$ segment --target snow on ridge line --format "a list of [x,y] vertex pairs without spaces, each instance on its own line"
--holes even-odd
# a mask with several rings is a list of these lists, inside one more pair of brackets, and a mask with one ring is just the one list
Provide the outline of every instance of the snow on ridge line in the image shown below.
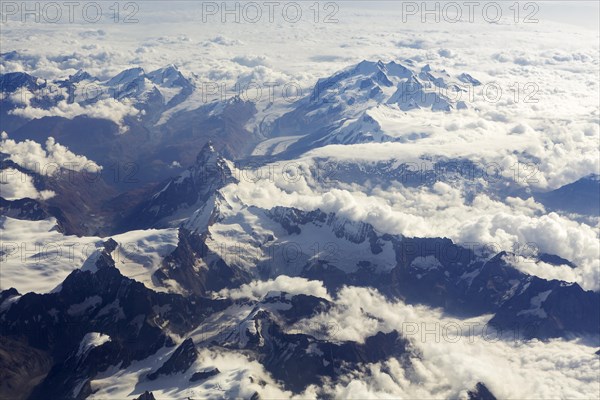
[[82,339],[79,346],[77,353],[77,358],[85,355],[94,348],[101,346],[106,343],[111,341],[110,336],[97,332],[88,332]]

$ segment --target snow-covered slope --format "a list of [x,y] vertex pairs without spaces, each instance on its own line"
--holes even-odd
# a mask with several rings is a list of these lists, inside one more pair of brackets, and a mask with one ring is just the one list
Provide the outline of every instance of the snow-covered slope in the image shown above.
[[365,61],[343,70],[327,78],[320,79],[315,85],[311,94],[295,104],[293,110],[274,122],[273,133],[278,136],[298,135],[305,136],[297,142],[290,145],[287,150],[293,154],[313,148],[330,144],[348,144],[399,140],[392,132],[388,134],[381,126],[387,114],[402,120],[404,113],[414,110],[423,110],[448,112],[467,108],[468,94],[473,85],[480,85],[478,81],[466,74],[452,76],[444,70],[435,72],[428,64],[419,68],[413,60],[405,60],[400,63],[393,61],[387,63],[379,62]]
[[208,141],[197,155],[195,164],[190,167],[179,176],[171,179],[157,192],[149,199],[143,202],[126,217],[121,229],[144,228],[170,226],[176,226],[189,216],[193,212],[204,205],[215,193],[219,189],[236,180],[233,173],[233,164],[216,151],[211,141]]
[[[95,114],[94,104],[97,110],[108,108],[112,111],[98,111],[96,114],[124,125],[123,116],[135,116],[148,125],[156,123],[164,113],[187,99],[195,89],[193,83],[180,72],[177,67],[171,64],[165,67],[146,73],[143,68],[137,67],[124,70],[111,78],[103,80],[93,76],[83,70],[79,70],[68,78],[54,81],[42,80],[22,72],[1,75],[0,86],[3,96],[2,100],[11,114],[22,115],[27,118],[33,115],[53,115],[50,111],[60,109],[67,115]],[[19,97],[26,98],[32,99],[25,101],[8,101]],[[121,116],[110,115],[112,113],[125,113]]]
[[[52,218],[36,221],[20,220],[3,216],[0,219],[0,229],[2,233],[2,253],[0,257],[2,264],[0,290],[14,288],[23,293],[33,292],[46,293],[56,289],[71,272],[83,266],[90,266],[95,262],[98,251],[102,246],[103,238],[87,236],[81,237],[64,235],[57,230],[56,220]],[[151,230],[132,231],[112,237],[118,242],[114,255],[116,265],[122,274],[143,283],[147,286],[159,291],[168,290],[163,286],[153,284],[152,275],[160,266],[163,258],[175,249],[177,242],[177,229]]]

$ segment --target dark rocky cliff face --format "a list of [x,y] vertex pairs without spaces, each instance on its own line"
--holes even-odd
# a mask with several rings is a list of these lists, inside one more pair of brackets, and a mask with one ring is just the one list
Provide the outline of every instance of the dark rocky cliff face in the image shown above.
[[[84,381],[112,365],[120,364],[125,367],[135,360],[144,359],[162,347],[175,345],[161,327],[168,323],[173,332],[183,333],[198,325],[206,316],[231,304],[226,300],[211,300],[193,296],[185,297],[175,294],[159,293],[149,290],[142,284],[125,277],[116,269],[111,254],[115,247],[115,241],[108,240],[103,250],[98,251],[96,261],[92,270],[76,270],[65,279],[59,290],[48,294],[27,293],[0,314],[4,336],[8,338],[21,338],[33,348],[47,353],[53,360],[52,368],[32,395],[33,399],[47,399],[49,395],[58,398],[65,396]],[[83,361],[77,355],[80,343],[86,334],[92,332],[99,332],[110,337],[110,341],[91,350]],[[1,300],[18,294],[15,289],[2,292]]]

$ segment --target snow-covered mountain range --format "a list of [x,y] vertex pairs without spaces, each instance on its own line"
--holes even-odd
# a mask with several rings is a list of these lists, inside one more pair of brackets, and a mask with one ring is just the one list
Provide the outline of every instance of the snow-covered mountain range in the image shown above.
[[436,112],[450,112],[456,110],[466,109],[470,91],[481,83],[465,73],[453,77],[446,70],[435,71],[428,65],[419,66],[412,60],[408,59],[401,62],[364,61],[317,82],[310,94],[296,104],[293,110],[273,122],[273,132],[275,136],[304,136],[287,148],[291,152],[303,152],[313,148],[333,144],[349,144],[375,142],[400,141],[404,139],[392,130],[381,126],[395,116],[400,119],[404,113],[413,110],[428,110]]
[[[474,342],[478,352],[490,351],[498,362],[508,352],[543,346],[575,345],[590,365],[596,365],[600,323],[597,262],[594,258],[600,184],[597,174],[582,176],[552,188],[516,175],[512,158],[464,152],[435,153],[437,136],[422,120],[480,112],[469,100],[469,91],[483,83],[467,72],[452,73],[408,58],[396,61],[362,61],[315,82],[310,94],[291,104],[269,104],[235,98],[198,104],[199,82],[172,65],[149,72],[138,66],[101,80],[82,70],[52,83],[20,71],[0,75],[2,114],[0,225],[2,232],[0,292],[0,398],[46,399],[337,398],[340,390],[367,382],[383,397],[392,386],[415,396],[491,400],[510,393],[492,373],[458,372],[453,384],[438,384],[440,369],[451,368]],[[517,172],[546,179],[545,170]],[[420,390],[423,381],[438,387],[429,393]],[[504,360],[508,371],[520,360]],[[485,127],[471,126],[483,138]],[[512,152],[530,161],[537,156]]]

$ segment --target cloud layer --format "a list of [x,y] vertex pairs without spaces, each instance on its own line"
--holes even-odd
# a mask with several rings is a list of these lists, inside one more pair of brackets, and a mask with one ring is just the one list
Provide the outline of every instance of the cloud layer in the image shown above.
[[39,174],[48,176],[59,173],[61,169],[66,169],[79,172],[80,171],[97,172],[103,168],[84,156],[78,155],[72,152],[66,147],[56,142],[53,137],[49,137],[46,141],[45,148],[40,144],[32,140],[25,140],[20,142],[10,139],[6,133],[3,133],[0,143],[0,152],[7,154],[9,159],[21,166]]

